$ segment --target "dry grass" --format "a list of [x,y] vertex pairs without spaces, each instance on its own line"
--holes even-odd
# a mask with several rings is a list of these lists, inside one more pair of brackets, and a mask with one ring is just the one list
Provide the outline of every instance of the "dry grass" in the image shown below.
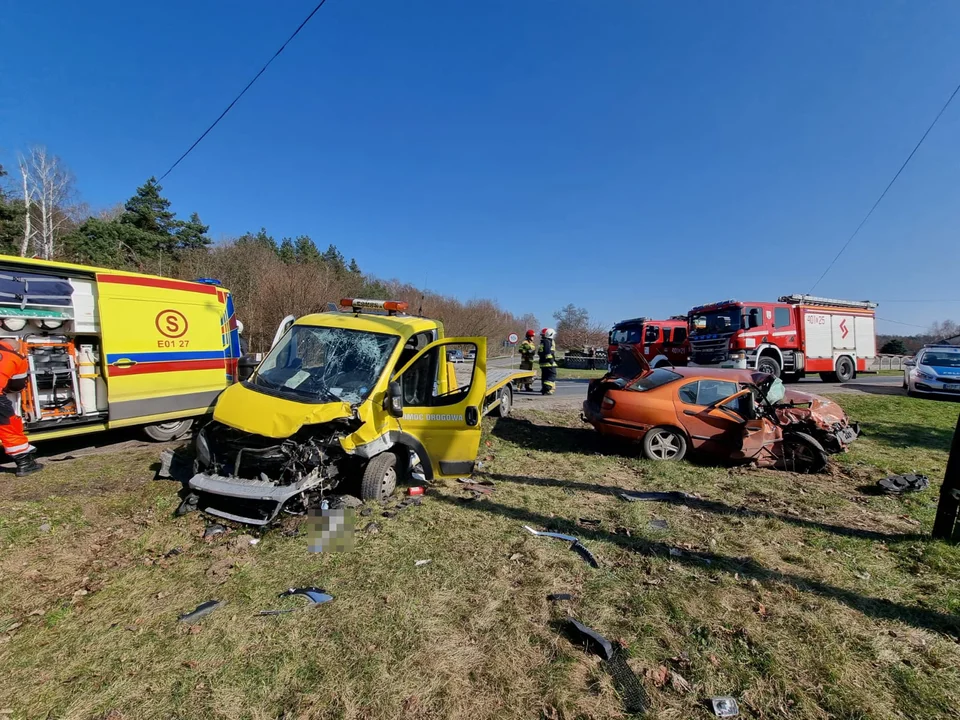
[[[356,553],[311,556],[304,537],[271,531],[254,548],[236,531],[204,543],[202,517],[171,518],[177,500],[173,484],[151,481],[155,450],[133,449],[61,463],[28,480],[0,479],[0,704],[20,717],[103,718],[440,718],[619,717],[623,706],[599,661],[568,640],[555,624],[568,612],[610,637],[622,640],[654,703],[650,718],[708,718],[703,700],[713,694],[733,694],[747,718],[954,718],[959,702],[960,549],[923,538],[932,524],[935,489],[904,499],[866,495],[861,489],[888,470],[925,470],[938,487],[958,406],[902,398],[839,396],[869,430],[830,475],[806,476],[695,464],[655,465],[601,442],[568,411],[533,411],[488,425],[481,456],[495,492],[474,501],[454,483],[432,488],[425,502],[380,522],[380,533],[359,532]],[[337,600],[313,610],[268,619],[251,616],[259,609],[278,607],[277,593],[289,585],[320,584]],[[529,536],[522,524],[577,534],[601,560],[594,570],[561,542]],[[618,489],[682,490],[699,496],[684,503],[625,503],[614,495]],[[228,603],[190,629],[176,622],[177,615],[212,597]],[[656,687],[652,679],[663,665],[691,683]],[[546,602],[549,592],[574,592],[569,609]],[[666,531],[649,525],[650,519],[667,520]]]

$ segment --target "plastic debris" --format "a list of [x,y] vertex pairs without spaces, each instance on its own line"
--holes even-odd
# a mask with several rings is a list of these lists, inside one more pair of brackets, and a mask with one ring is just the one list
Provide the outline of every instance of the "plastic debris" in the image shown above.
[[330,503],[330,507],[334,509],[351,508],[355,508],[359,507],[364,503],[358,498],[351,495],[344,495],[340,496]]
[[648,523],[648,525],[651,529],[664,530],[668,530],[668,521],[661,519],[651,519]]
[[47,533],[51,531],[52,527],[53,526],[49,523],[44,523],[39,526],[39,531],[42,533]]
[[596,558],[589,549],[584,546],[577,537],[564,534],[546,531],[537,531],[526,525],[522,526],[529,532],[536,536],[548,537],[566,541],[571,543],[570,549],[576,552],[584,558],[589,564],[595,568],[599,568],[599,564]]
[[926,475],[908,474],[892,475],[878,481],[877,484],[884,493],[898,495],[905,492],[916,492],[924,490],[929,487],[929,480]]
[[585,640],[588,645],[592,644],[596,652],[605,660],[610,660],[613,656],[613,648],[610,642],[604,637],[592,629],[572,618],[568,618],[568,622]]
[[739,715],[739,709],[738,704],[735,698],[728,696],[719,696],[710,698],[711,707],[715,715],[722,718],[735,717]]
[[286,608],[274,610],[263,610],[256,613],[256,616],[274,616],[294,612],[300,609],[309,608],[332,601],[334,597],[321,588],[310,586],[299,588],[290,588],[278,594],[278,597],[303,596],[309,600],[308,604],[299,608]]
[[424,493],[424,488],[421,486],[413,486],[408,489],[409,496],[422,496]]
[[207,540],[227,532],[227,528],[222,525],[214,523],[207,526],[203,534],[203,539]]
[[203,617],[211,613],[225,603],[218,600],[210,600],[199,605],[191,612],[178,616],[178,621],[190,624]]
[[190,493],[185,496],[175,512],[175,516],[179,517],[185,515],[198,509],[199,497],[196,493]]
[[183,551],[179,545],[164,553],[163,557],[168,559],[177,555],[181,554]]
[[618,497],[629,502],[646,501],[659,501],[663,502],[680,501],[695,499],[692,495],[679,491],[661,492],[652,491],[650,492],[633,492],[629,493],[625,492],[619,493]]
[[433,561],[430,559],[424,559],[420,560],[416,560],[414,564],[416,567],[420,567],[431,563]]
[[573,595],[569,593],[553,593],[547,595],[547,600],[552,602],[571,601],[573,600]]
[[253,538],[249,540],[249,544],[253,546],[259,544],[260,540],[259,538]]
[[649,704],[647,695],[637,676],[630,667],[623,652],[614,648],[610,641],[591,628],[584,625],[572,618],[568,618],[568,623],[584,641],[591,648],[603,659],[604,665],[611,676],[624,702],[625,709],[632,714],[642,714],[647,711]]

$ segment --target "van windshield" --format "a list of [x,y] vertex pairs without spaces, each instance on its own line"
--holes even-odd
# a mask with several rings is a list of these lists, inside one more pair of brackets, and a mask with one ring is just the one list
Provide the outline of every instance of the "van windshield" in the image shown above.
[[298,325],[294,325],[270,352],[247,384],[259,390],[291,399],[316,403],[341,401],[352,404],[365,400],[379,379],[398,340],[398,336],[345,329]]
[[721,310],[699,313],[692,316],[691,328],[694,333],[722,333],[735,331],[740,328],[741,316],[740,307],[730,307]]

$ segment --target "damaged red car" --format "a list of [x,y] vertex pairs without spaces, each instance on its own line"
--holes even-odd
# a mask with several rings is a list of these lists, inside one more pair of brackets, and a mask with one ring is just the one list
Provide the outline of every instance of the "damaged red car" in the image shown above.
[[858,424],[850,422],[839,405],[823,397],[785,388],[781,380],[767,374],[749,370],[690,367],[660,367],[652,370],[637,349],[625,345],[619,347],[608,374],[590,383],[582,417],[602,434],[641,444],[644,456],[653,460],[680,460],[691,450],[728,460],[799,472],[819,472],[825,468],[830,454],[844,452],[860,432]]

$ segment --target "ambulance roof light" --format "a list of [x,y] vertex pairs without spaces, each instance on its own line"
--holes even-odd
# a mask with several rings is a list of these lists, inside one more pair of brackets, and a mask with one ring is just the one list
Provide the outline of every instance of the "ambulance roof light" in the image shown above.
[[340,301],[341,308],[348,308],[354,312],[371,311],[385,311],[390,314],[405,313],[409,306],[407,302],[399,301],[389,301],[354,298],[345,298]]

